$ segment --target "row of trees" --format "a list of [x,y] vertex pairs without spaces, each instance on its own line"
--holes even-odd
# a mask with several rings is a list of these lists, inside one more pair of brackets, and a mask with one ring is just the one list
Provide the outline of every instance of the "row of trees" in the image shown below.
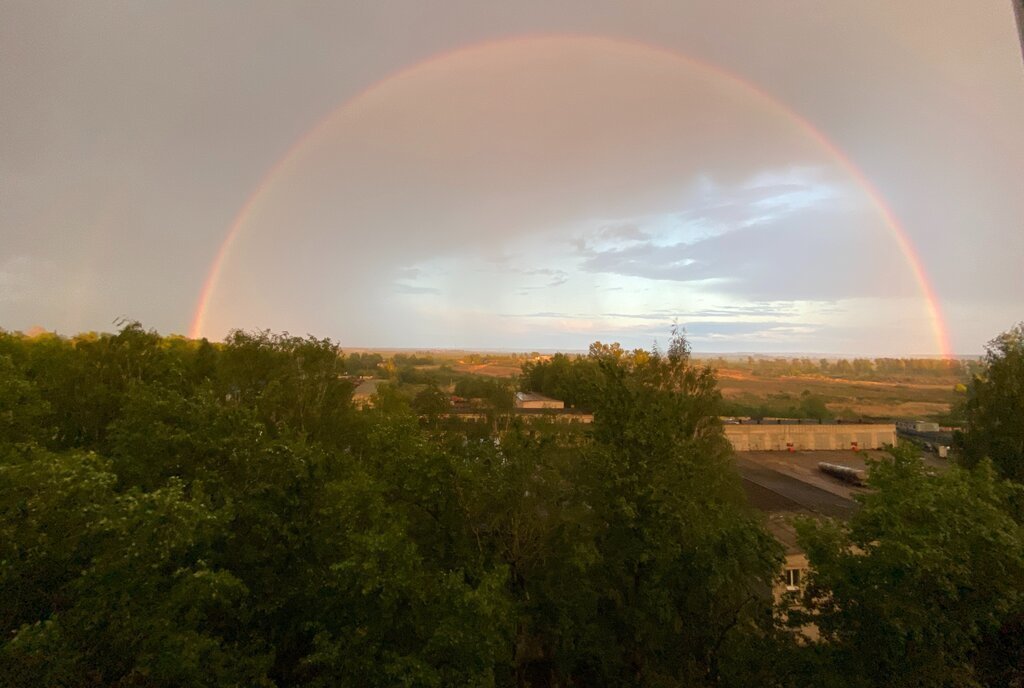
[[585,360],[594,425],[584,432],[510,418],[501,429],[443,430],[411,409],[406,398],[385,388],[373,409],[353,409],[344,355],[330,340],[236,331],[223,345],[162,337],[131,324],[117,334],[66,338],[0,336],[0,684],[16,686],[336,686],[688,686],[1003,685],[1022,676],[1013,663],[1021,645],[1013,624],[1024,609],[1024,537],[1018,487],[997,477],[989,461],[931,476],[910,456],[901,455],[872,469],[873,492],[851,524],[805,522],[799,527],[814,570],[804,604],[825,642],[799,645],[773,608],[770,592],[780,573],[781,551],[746,502],[715,412],[720,401],[713,371],[694,364],[682,337],[661,353],[594,344]]
[[[603,391],[601,372],[593,356],[571,356],[559,353],[545,360],[533,360],[523,364],[519,384],[522,390],[537,392],[564,401],[568,407],[591,410],[601,404]],[[762,417],[777,416],[823,420],[828,420],[834,417],[827,407],[823,399],[805,390],[796,400],[785,394],[782,398],[752,404],[736,400],[725,400],[716,396],[715,408],[708,411],[717,415]],[[595,346],[602,347],[599,341]]]
[[970,375],[976,366],[973,362],[950,359],[924,358],[874,358],[832,359],[790,358],[776,357],[772,358],[750,357],[743,359],[728,359],[720,357],[704,361],[716,368],[739,369],[756,376],[772,377],[798,375],[816,375],[847,379],[874,379],[895,380],[959,378]]

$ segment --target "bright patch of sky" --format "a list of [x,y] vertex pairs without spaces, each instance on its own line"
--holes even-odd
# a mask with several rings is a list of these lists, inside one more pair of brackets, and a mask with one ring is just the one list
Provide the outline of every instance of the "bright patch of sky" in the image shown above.
[[699,258],[673,258],[665,266],[649,259],[635,265],[619,259],[633,252],[678,254],[738,230],[772,232],[772,227],[809,210],[839,217],[864,200],[863,194],[828,180],[819,168],[795,168],[760,173],[731,188],[703,175],[683,194],[678,211],[624,218],[594,219],[537,232],[522,232],[483,253],[465,249],[395,270],[394,297],[424,319],[443,315],[449,319],[488,317],[492,327],[512,337],[555,331],[561,337],[608,333],[640,347],[665,336],[674,322],[684,327],[694,345],[709,351],[732,350],[738,345],[755,349],[795,351],[827,330],[843,329],[851,308],[875,307],[842,299],[824,300],[808,299],[754,300],[735,288],[740,277],[729,272],[727,260],[723,273],[710,277],[700,268],[690,277],[686,270],[699,263]]

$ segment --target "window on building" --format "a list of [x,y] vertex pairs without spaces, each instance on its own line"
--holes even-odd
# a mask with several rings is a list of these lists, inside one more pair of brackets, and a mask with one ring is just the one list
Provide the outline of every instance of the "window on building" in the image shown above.
[[799,589],[801,582],[801,569],[795,568],[789,568],[785,570],[785,577],[786,587],[788,591],[795,591]]

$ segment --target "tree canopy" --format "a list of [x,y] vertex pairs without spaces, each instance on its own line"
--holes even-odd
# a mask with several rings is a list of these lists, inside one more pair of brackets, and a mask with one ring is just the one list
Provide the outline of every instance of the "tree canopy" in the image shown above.
[[968,388],[964,411],[967,428],[959,438],[963,457],[967,465],[973,466],[988,457],[1001,475],[1024,484],[1024,322],[991,341],[988,346],[983,368],[974,377]]
[[[6,685],[267,686],[703,685],[717,684],[736,674],[734,656],[771,631],[765,590],[779,565],[777,547],[745,504],[718,421],[708,413],[717,395],[711,371],[693,367],[682,344],[667,355],[596,346],[588,359],[596,387],[594,427],[566,433],[549,421],[508,419],[497,432],[463,433],[437,425],[447,395],[430,385],[411,402],[383,390],[375,408],[355,409],[348,374],[378,363],[363,356],[356,362],[331,341],[262,332],[235,332],[221,345],[161,336],[131,322],[114,335],[92,334],[67,339],[0,334],[0,625],[0,672]],[[486,398],[496,414],[510,411],[510,388],[482,378],[461,391]]]
[[[447,394],[432,380],[410,400],[391,385],[380,388],[373,407],[355,408],[350,378],[382,363],[368,355],[348,356],[332,341],[264,332],[234,332],[223,344],[162,336],[131,322],[114,334],[28,337],[0,332],[0,685],[23,686],[650,686],[936,685],[1013,680],[1014,618],[1021,618],[1021,528],[1012,504],[1020,495],[986,463],[933,476],[904,455],[874,468],[862,511],[848,526],[828,522],[803,526],[813,577],[806,604],[825,642],[801,646],[773,613],[771,590],[780,575],[781,549],[747,504],[718,415],[720,397],[713,371],[692,361],[685,339],[675,335],[665,353],[595,343],[584,357],[526,365],[523,377],[577,391],[571,402],[593,411],[593,425],[572,427],[545,416],[520,417],[511,411],[511,386],[501,381],[468,378],[461,391],[487,400],[491,424],[442,424]],[[402,371],[425,359],[402,360]]]
[[803,520],[798,529],[812,566],[811,582],[804,599],[808,613],[794,615],[797,623],[815,622],[823,638],[807,672],[818,686],[917,686],[984,685],[974,662],[1004,623],[1024,611],[1024,526],[1013,518],[1011,505],[1020,488],[999,480],[988,461],[973,470],[956,467],[941,473],[928,472],[911,446],[895,450],[891,459],[873,463],[868,477],[872,490],[861,497],[862,507],[848,525]]

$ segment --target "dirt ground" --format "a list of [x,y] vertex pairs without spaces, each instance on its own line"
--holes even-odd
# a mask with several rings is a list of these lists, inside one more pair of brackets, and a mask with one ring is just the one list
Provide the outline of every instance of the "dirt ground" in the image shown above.
[[950,379],[940,379],[933,382],[892,382],[864,381],[811,376],[786,376],[770,377],[754,376],[739,370],[720,368],[718,372],[720,390],[725,398],[753,406],[764,404],[771,406],[797,405],[805,392],[821,398],[832,413],[870,417],[913,418],[931,417],[948,413],[956,399],[953,387],[957,381]]

